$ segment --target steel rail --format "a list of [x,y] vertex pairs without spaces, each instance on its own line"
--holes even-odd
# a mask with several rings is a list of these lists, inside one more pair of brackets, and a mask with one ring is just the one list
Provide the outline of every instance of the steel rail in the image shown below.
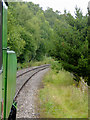
[[31,68],[33,69],[27,70],[28,71],[21,73],[19,76],[18,74],[16,78],[18,78],[23,75],[29,72],[37,69],[40,68],[48,66],[50,66],[50,64],[46,64],[46,65],[37,66],[36,68]]
[[[20,89],[19,89],[15,95],[14,100],[15,102],[17,99],[17,98],[21,91],[29,80],[36,74],[41,71],[47,68],[49,68],[50,64],[46,64],[48,65],[37,66],[39,67],[34,68],[23,73],[17,76],[17,78],[21,76],[26,74],[27,73],[31,71],[33,71],[37,69],[38,69],[40,70],[38,70],[31,75],[23,84]],[[39,69],[40,67],[41,69]]]

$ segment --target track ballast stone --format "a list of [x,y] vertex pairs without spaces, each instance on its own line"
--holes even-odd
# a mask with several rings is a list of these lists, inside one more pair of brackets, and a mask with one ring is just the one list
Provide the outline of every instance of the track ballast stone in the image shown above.
[[17,104],[18,102],[17,107],[17,118],[37,118],[39,117],[39,113],[36,113],[36,107],[37,109],[36,102],[36,98],[38,91],[38,90],[40,87],[43,77],[44,76],[47,71],[48,73],[49,68],[45,69],[39,72],[28,81],[28,82],[22,90],[19,95],[17,99]]

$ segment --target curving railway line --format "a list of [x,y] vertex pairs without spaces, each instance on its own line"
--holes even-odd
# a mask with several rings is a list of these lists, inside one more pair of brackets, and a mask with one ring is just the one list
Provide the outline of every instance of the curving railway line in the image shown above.
[[14,99],[15,100],[17,100],[17,98],[20,93],[20,92],[29,80],[37,73],[45,69],[50,67],[50,64],[44,64],[46,65],[36,66],[38,67],[27,68],[22,70],[18,72],[17,73],[16,87],[16,93]]
[[48,72],[50,65],[51,64],[45,64],[47,65],[43,65],[36,67],[28,68],[21,70],[17,72],[16,88],[16,94],[14,99],[17,101],[17,118],[36,118],[40,117],[37,115],[39,114],[38,111],[39,108],[37,106],[37,102],[35,102],[39,100],[37,100],[37,96],[39,88],[43,87],[42,86],[42,82],[41,82],[43,77],[46,72]]

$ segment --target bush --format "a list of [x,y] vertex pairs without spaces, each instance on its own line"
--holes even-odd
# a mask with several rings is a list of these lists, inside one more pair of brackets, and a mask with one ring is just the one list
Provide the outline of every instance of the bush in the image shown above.
[[51,68],[57,71],[58,73],[62,68],[62,64],[57,61],[54,61],[53,63],[52,61]]

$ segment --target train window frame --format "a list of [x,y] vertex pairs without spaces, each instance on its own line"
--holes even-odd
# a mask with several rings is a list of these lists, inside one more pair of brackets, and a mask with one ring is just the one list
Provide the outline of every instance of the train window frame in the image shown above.
[[0,0],[0,73],[1,75],[2,65],[2,2]]

